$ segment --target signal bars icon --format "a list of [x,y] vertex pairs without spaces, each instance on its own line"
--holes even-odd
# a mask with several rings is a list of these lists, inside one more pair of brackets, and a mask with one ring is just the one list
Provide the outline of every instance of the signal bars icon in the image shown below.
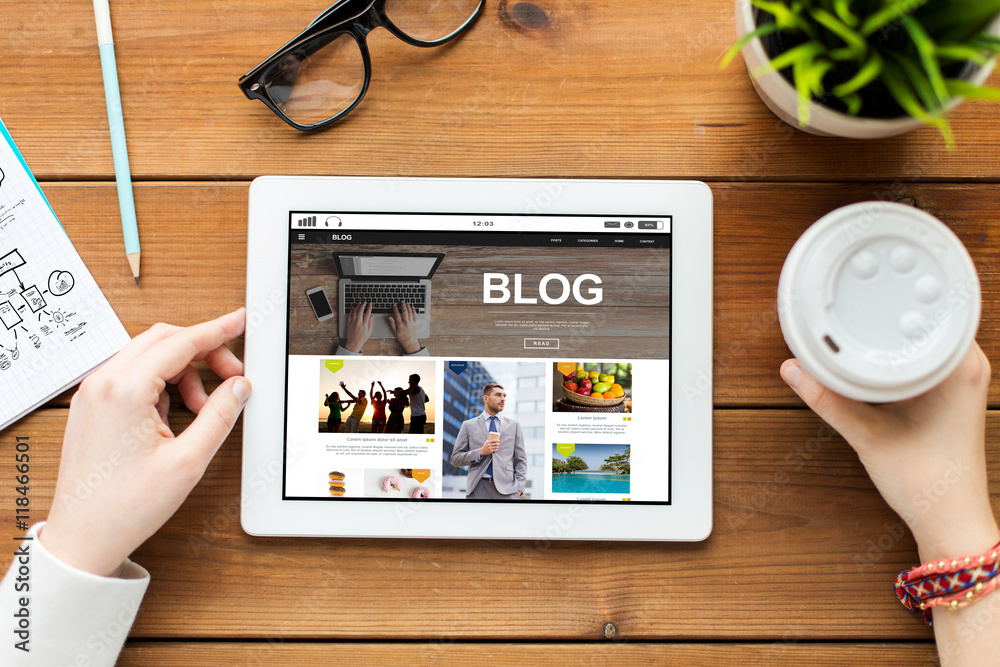
[[302,227],[317,227],[317,216],[308,216],[297,221],[297,226]]

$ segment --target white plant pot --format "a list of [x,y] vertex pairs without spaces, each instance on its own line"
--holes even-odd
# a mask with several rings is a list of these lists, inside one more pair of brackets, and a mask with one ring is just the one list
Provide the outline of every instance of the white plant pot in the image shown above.
[[[755,89],[766,106],[783,121],[799,129],[816,135],[863,139],[873,139],[894,136],[917,129],[923,125],[921,121],[909,116],[892,119],[880,119],[851,116],[834,110],[813,101],[809,102],[810,122],[809,126],[801,126],[798,121],[798,95],[793,86],[776,70],[759,77],[753,76],[753,72],[762,70],[770,60],[760,39],[755,37],[742,48],[742,54]],[[749,0],[736,0],[736,23],[739,36],[752,32],[756,27],[754,8]],[[994,59],[986,66],[977,68],[968,81],[979,86],[989,77],[995,63]],[[1000,18],[989,27],[991,34],[1000,34]],[[958,99],[949,107],[949,111],[962,100]]]

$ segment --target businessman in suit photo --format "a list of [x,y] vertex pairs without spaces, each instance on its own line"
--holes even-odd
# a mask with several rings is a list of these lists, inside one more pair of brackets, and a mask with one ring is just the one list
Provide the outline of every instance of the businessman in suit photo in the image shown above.
[[451,457],[451,463],[454,467],[469,465],[466,499],[495,500],[517,500],[524,493],[527,473],[527,458],[522,430],[518,422],[502,415],[506,397],[505,389],[500,384],[490,383],[483,388],[484,411],[479,415],[462,423]]

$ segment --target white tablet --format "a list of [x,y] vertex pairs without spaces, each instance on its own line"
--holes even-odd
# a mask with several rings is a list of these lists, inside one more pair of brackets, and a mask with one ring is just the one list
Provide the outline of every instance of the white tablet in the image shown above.
[[261,177],[250,187],[247,262],[246,374],[255,386],[244,415],[242,525],[252,535],[518,539],[702,540],[712,525],[712,194],[704,183],[653,181]]

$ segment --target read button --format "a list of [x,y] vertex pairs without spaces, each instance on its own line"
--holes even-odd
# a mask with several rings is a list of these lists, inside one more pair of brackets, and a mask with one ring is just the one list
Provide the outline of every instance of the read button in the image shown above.
[[538,348],[547,349],[559,349],[559,338],[524,338],[524,349],[534,349]]

